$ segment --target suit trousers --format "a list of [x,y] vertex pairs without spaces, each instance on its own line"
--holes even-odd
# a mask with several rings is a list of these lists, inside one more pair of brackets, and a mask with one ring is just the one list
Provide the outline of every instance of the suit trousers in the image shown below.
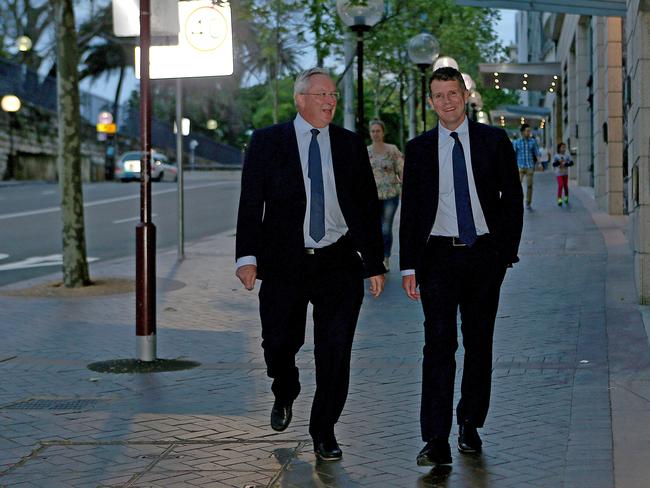
[[337,243],[320,252],[304,256],[304,262],[299,272],[290,275],[266,276],[262,282],[259,295],[263,346],[268,376],[273,379],[272,390],[276,398],[282,401],[293,401],[300,392],[299,372],[295,362],[295,356],[304,343],[308,303],[313,305],[315,372],[316,376],[316,390],[312,405],[309,430],[313,439],[325,439],[334,435],[334,427],[343,409],[348,393],[351,353],[353,338],[364,293],[363,268],[360,258],[356,252],[344,245]]
[[418,279],[425,319],[424,326],[425,332],[421,408],[421,429],[423,441],[427,442],[435,438],[449,438],[453,414],[453,402],[456,367],[455,354],[458,347],[457,338],[457,316],[460,309],[462,339],[465,352],[461,388],[461,395],[456,412],[458,423],[468,422],[477,427],[482,427],[487,415],[490,400],[491,384],[493,334],[499,299],[500,288],[505,275],[506,266],[498,257],[496,248],[489,235],[484,235],[471,247],[453,247],[450,238],[429,237]]

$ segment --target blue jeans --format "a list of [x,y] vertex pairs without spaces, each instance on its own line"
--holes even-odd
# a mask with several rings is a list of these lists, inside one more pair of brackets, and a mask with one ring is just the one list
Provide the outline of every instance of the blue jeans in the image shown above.
[[379,200],[382,208],[381,214],[382,236],[383,234],[384,253],[384,257],[390,257],[393,240],[392,230],[394,218],[399,202],[399,195],[385,200]]

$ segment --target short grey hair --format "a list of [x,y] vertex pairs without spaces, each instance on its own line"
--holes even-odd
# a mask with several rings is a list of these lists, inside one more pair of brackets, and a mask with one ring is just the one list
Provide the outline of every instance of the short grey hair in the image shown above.
[[324,75],[330,77],[330,73],[327,69],[319,67],[313,67],[302,72],[298,75],[295,81],[294,86],[294,97],[308,89],[309,83],[309,77],[316,75]]

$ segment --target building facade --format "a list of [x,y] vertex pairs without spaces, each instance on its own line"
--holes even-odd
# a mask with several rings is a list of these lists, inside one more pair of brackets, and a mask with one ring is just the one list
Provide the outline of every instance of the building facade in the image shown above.
[[640,303],[650,304],[650,2],[639,0],[627,0],[625,15],[613,16],[561,13],[520,12],[517,17],[518,62],[545,61],[559,62],[561,67],[561,85],[559,91],[542,93],[537,99],[530,95],[523,96],[522,101],[532,106],[546,106],[552,111],[548,127],[550,141],[553,147],[560,141],[567,142],[577,164],[570,175],[578,185],[593,188],[593,195],[599,207],[612,215],[629,215],[631,241],[635,258],[635,279]]

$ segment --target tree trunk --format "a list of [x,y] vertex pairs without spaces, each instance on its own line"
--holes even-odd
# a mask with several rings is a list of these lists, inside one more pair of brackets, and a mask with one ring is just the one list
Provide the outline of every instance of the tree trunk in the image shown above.
[[273,123],[277,125],[279,117],[279,80],[281,68],[281,55],[280,32],[280,8],[276,3],[275,10],[276,17],[275,20],[275,64],[273,84],[274,85],[273,94]]
[[399,146],[402,151],[404,151],[405,145],[405,132],[404,128],[405,112],[404,87],[404,78],[403,74],[400,74],[399,79],[399,111],[400,115],[399,122]]
[[63,282],[66,287],[78,287],[90,284],[86,255],[81,169],[80,134],[80,114],[78,80],[78,61],[77,38],[72,0],[55,0],[56,39],[57,47],[57,94],[58,116],[58,148],[57,161],[61,200],[63,258]]
[[379,101],[381,86],[381,73],[378,72],[376,81],[375,85],[373,101],[373,119],[380,119],[380,101]]

